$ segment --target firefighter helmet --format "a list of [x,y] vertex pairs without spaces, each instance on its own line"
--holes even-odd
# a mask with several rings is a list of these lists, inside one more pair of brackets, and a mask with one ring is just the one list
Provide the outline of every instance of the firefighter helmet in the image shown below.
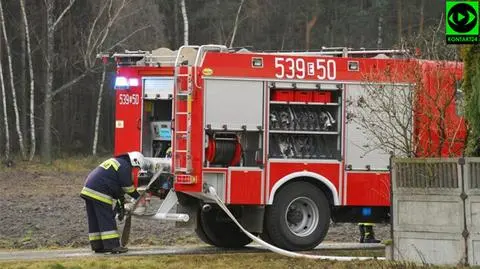
[[137,151],[133,151],[135,152],[128,152],[128,155],[132,166],[140,167],[141,168],[145,168],[146,164],[145,158],[144,158],[143,154]]

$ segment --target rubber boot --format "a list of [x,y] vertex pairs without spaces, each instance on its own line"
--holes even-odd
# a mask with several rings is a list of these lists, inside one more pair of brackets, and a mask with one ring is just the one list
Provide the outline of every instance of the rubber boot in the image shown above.
[[128,248],[121,246],[114,248],[109,251],[113,254],[120,254],[128,252]]
[[375,239],[373,228],[373,225],[365,225],[365,234],[364,243],[380,243],[380,240]]
[[358,225],[360,234],[360,238],[359,241],[360,243],[364,243],[365,233],[365,227],[363,223],[359,223]]

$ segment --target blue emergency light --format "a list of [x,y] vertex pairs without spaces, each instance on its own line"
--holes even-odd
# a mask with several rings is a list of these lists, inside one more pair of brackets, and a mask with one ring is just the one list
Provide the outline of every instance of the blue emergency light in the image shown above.
[[117,89],[129,89],[130,87],[134,87],[139,86],[139,80],[135,78],[128,78],[120,76],[115,78],[115,83],[114,88]]

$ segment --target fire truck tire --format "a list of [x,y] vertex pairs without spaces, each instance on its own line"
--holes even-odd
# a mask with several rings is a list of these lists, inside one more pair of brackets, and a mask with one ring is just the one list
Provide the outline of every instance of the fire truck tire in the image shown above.
[[201,222],[200,220],[201,208],[198,212],[197,218],[197,222],[195,230],[196,235],[198,236],[200,240],[207,244],[211,245],[215,245],[214,244],[206,235]]
[[266,228],[265,227],[263,231],[260,235],[260,238],[264,241],[270,244],[274,244],[273,243],[269,234],[268,233]]
[[312,184],[307,182],[295,182],[287,185],[278,191],[274,198],[273,205],[266,207],[265,220],[265,226],[269,238],[275,246],[293,251],[310,250],[314,248],[323,241],[328,231],[330,223],[330,207],[325,195],[321,190]]
[[[218,208],[212,208],[209,212],[200,211],[199,218],[199,224],[201,227],[196,229],[200,239],[206,243],[219,247],[228,248],[240,248],[252,242],[252,240],[239,229],[234,222],[228,221],[227,216],[223,216],[224,213]],[[221,219],[217,218],[221,215]]]

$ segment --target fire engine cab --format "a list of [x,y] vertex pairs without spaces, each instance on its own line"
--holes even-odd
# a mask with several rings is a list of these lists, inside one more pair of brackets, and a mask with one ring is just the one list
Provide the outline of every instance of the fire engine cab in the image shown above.
[[[200,239],[209,244],[222,247],[241,247],[252,242],[215,203],[208,190],[211,186],[246,230],[281,248],[292,250],[309,250],[320,244],[327,234],[330,222],[380,222],[389,220],[390,200],[390,153],[375,146],[369,133],[356,115],[367,97],[366,86],[372,86],[381,91],[393,91],[409,95],[421,85],[429,93],[422,97],[414,96],[412,104],[413,121],[408,126],[413,134],[412,143],[417,143],[416,151],[427,156],[441,146],[440,155],[452,154],[434,131],[438,130],[437,117],[449,123],[447,137],[463,138],[466,134],[462,116],[455,113],[457,103],[442,101],[446,109],[442,115],[423,115],[419,109],[434,106],[427,97],[440,90],[433,77],[443,77],[442,85],[448,85],[447,95],[456,96],[455,82],[461,79],[462,65],[448,63],[428,62],[405,57],[405,51],[391,50],[354,50],[343,48],[330,48],[315,52],[257,52],[244,49],[232,49],[219,45],[184,46],[176,51],[161,49],[154,51],[129,51],[112,55],[117,61],[116,92],[115,154],[138,149],[154,163],[171,163],[170,171],[173,176],[173,185],[166,199],[176,204],[176,214],[168,213],[172,206],[156,215],[158,219],[184,220],[193,226]],[[462,144],[454,141],[449,144],[454,155],[461,154]],[[385,117],[376,109],[371,109],[369,117]],[[421,70],[419,80],[410,70]],[[172,147],[171,159],[166,156],[168,147]],[[145,185],[140,176],[134,184]]]

